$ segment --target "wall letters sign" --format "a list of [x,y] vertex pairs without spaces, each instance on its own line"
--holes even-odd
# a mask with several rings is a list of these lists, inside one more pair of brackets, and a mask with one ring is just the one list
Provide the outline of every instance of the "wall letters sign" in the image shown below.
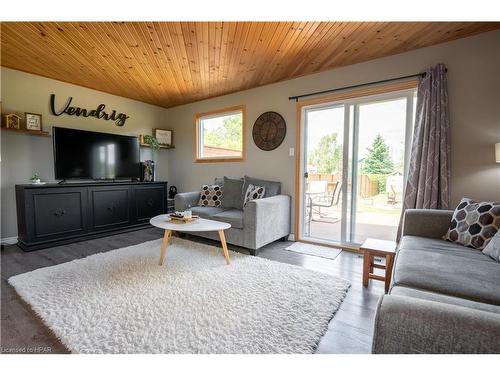
[[79,107],[74,107],[70,106],[73,97],[69,97],[68,101],[64,107],[61,111],[57,112],[55,108],[55,94],[51,94],[50,101],[51,111],[55,116],[59,116],[65,113],[68,115],[72,116],[95,117],[99,119],[111,120],[115,121],[117,126],[124,126],[125,121],[130,117],[123,113],[119,113],[117,114],[115,109],[109,114],[104,111],[106,105],[102,104],[98,105],[96,109],[92,110],[83,109]]

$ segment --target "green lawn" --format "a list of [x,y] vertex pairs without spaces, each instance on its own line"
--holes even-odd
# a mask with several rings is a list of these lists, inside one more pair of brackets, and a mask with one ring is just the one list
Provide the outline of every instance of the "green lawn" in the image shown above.
[[368,199],[358,198],[358,211],[370,213],[388,214],[393,215],[399,216],[401,211],[397,204],[393,207],[387,203],[387,193],[381,193]]

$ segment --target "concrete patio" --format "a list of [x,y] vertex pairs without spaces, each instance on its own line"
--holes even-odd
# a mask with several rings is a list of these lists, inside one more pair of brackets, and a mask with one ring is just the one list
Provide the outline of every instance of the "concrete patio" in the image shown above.
[[[356,223],[355,228],[354,243],[361,243],[368,237],[386,240],[395,240],[400,217],[401,208],[401,204],[388,204],[385,193],[370,199],[360,200],[356,214]],[[321,207],[321,217],[316,208],[313,214],[309,232],[308,218],[306,214],[304,221],[304,236],[312,240],[316,239],[339,242],[341,238],[341,208],[342,204],[340,201],[338,207]]]

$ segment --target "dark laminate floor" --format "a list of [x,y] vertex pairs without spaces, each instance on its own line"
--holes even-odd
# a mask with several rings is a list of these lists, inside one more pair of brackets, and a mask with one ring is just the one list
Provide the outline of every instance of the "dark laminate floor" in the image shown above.
[[[161,237],[162,233],[157,229],[146,229],[62,246],[25,253],[16,246],[7,246],[1,250],[1,348],[4,353],[16,348],[26,348],[32,350],[39,348],[49,348],[50,352],[62,353],[67,351],[21,299],[7,282],[10,276],[84,257],[93,254],[140,243]],[[362,257],[356,254],[344,251],[334,260],[299,254],[283,249],[291,243],[278,241],[263,248],[258,256],[273,260],[297,265],[344,278],[350,281],[352,285],[342,305],[331,321],[328,330],[319,343],[317,353],[370,353],[371,347],[373,320],[378,299],[383,293],[383,283],[372,281],[367,289],[361,286],[362,266]],[[246,250],[229,245],[232,250],[246,252]],[[191,237],[189,238],[205,242],[211,241]]]

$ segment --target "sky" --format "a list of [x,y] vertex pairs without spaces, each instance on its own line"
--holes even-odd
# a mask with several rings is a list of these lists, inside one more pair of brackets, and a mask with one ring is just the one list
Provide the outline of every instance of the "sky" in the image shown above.
[[218,117],[215,117],[203,118],[202,123],[203,121],[203,126],[204,130],[209,131],[215,130],[217,128],[223,125],[225,119],[233,116],[236,114],[229,114],[225,115],[218,115]]

